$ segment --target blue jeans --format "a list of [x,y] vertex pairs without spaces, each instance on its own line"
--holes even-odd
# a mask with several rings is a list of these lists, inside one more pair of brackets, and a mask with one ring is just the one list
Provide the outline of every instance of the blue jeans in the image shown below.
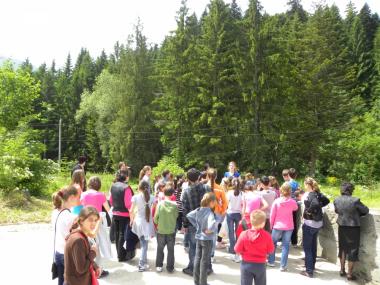
[[316,228],[310,227],[304,224],[302,228],[303,232],[303,247],[305,254],[305,265],[307,273],[308,273],[313,276],[313,272],[315,268],[316,259],[317,251],[317,240],[319,229],[320,228]]
[[64,281],[64,255],[58,252],[55,252],[55,262],[57,266],[58,276],[58,285],[63,285]]
[[207,285],[207,271],[209,264],[210,256],[212,248],[213,241],[209,240],[197,240],[196,247],[196,254],[194,262],[194,284],[205,285]]
[[145,240],[144,236],[143,236],[139,238],[140,242],[141,250],[139,264],[140,267],[142,267],[147,264],[147,256],[148,244],[148,240]]
[[242,261],[240,268],[241,272],[241,285],[252,285],[254,279],[254,284],[257,285],[266,285],[266,264],[264,263],[254,263]]
[[234,248],[236,241],[236,230],[238,226],[241,219],[241,214],[239,213],[230,213],[232,214],[227,214],[227,221],[229,238],[230,244],[229,249],[229,253],[234,254],[235,254]]
[[189,263],[187,267],[189,269],[192,271],[193,271],[194,267],[194,262],[196,250],[196,241],[195,236],[196,230],[194,227],[190,226],[188,228],[188,233],[187,231],[188,236],[186,237],[188,237],[189,251],[188,253],[189,257]]
[[[281,239],[282,239],[282,250],[280,266],[284,268],[288,267],[287,266],[287,263],[289,251],[289,247],[293,230],[279,230],[273,229],[272,232],[272,238],[274,245],[275,249],[276,249],[277,242]],[[272,264],[275,262],[275,251],[273,253],[269,255],[268,262]]]

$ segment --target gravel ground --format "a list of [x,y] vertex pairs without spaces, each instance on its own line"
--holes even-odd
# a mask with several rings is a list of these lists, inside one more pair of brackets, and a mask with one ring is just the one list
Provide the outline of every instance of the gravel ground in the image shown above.
[[[0,264],[0,284],[29,284],[48,285],[57,284],[57,280],[51,281],[50,269],[52,260],[53,234],[49,224],[29,224],[27,225],[0,226],[0,251],[1,255]],[[100,280],[100,285],[117,284],[129,284],[138,285],[143,284],[168,285],[173,284],[190,285],[194,283],[191,277],[184,275],[181,271],[187,264],[188,258],[181,244],[184,235],[179,234],[177,238],[177,244],[175,248],[176,262],[175,272],[171,274],[166,272],[156,273],[154,268],[156,243],[153,239],[149,244],[148,259],[151,269],[143,273],[137,272],[137,266],[139,251],[134,259],[127,263],[119,263],[114,259],[104,262],[105,268],[110,271],[110,276]],[[310,284],[332,284],[336,285],[347,284],[347,280],[338,276],[339,268],[335,265],[327,262],[322,259],[318,259],[314,278],[310,279],[300,275],[299,271],[303,270],[302,250],[291,248],[289,259],[289,271],[280,273],[278,266],[279,254],[278,252],[276,262],[277,267],[267,269],[267,285],[292,284],[306,282]],[[215,263],[213,267],[215,273],[208,277],[208,282],[213,285],[240,284],[240,275],[239,264],[235,263],[229,259],[229,254],[224,250],[217,250]],[[114,255],[115,257],[115,249],[113,244]]]

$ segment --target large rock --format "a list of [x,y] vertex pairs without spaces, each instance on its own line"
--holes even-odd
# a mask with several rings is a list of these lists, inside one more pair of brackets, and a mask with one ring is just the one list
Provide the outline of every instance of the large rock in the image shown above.
[[[369,215],[362,218],[361,225],[361,243],[359,256],[360,262],[357,263],[354,270],[356,275],[360,278],[360,281],[373,284],[380,284],[380,241],[379,237],[380,229],[380,212],[371,210]],[[336,223],[337,215],[335,214],[333,205],[332,203],[325,208],[324,221],[324,227],[320,230],[319,237],[319,242],[318,255],[319,255],[334,263],[339,264],[339,259],[337,258],[338,250],[338,226]]]

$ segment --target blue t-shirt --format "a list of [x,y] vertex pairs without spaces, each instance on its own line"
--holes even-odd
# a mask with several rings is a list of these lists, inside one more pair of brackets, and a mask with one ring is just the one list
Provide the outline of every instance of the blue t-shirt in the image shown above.
[[236,178],[240,177],[240,173],[236,171],[236,172],[232,174],[232,173],[228,171],[229,172],[226,172],[224,173],[224,177],[228,177],[227,178],[232,176]]
[[290,181],[289,182],[289,183],[291,187],[291,193],[292,191],[291,195],[293,199],[294,198],[294,194],[295,192],[299,187],[299,183],[297,181],[293,180],[292,180]]

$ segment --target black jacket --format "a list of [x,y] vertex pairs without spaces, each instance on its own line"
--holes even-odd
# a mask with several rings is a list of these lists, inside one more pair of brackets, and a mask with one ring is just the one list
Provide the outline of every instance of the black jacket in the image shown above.
[[365,215],[369,213],[369,209],[361,202],[359,198],[354,197],[345,195],[343,195],[335,199],[334,203],[335,211],[338,215],[337,223],[341,226],[349,226],[353,227],[360,226],[360,217]]
[[330,202],[330,200],[320,192],[310,192],[307,197],[307,198],[304,202],[305,206],[303,218],[307,220],[322,221],[323,217],[322,207],[327,206]]

